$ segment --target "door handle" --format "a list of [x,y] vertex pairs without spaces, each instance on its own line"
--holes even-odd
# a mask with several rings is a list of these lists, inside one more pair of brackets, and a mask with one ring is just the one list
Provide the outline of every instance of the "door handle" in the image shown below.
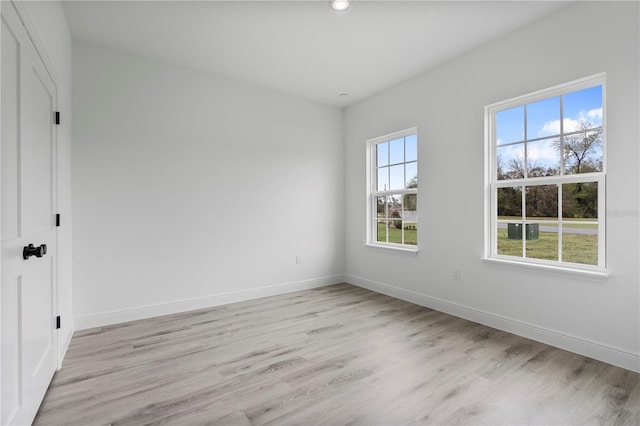
[[25,260],[32,256],[35,256],[39,258],[43,257],[47,252],[47,248],[46,244],[43,244],[35,248],[33,244],[29,244],[29,245],[24,247],[23,250],[23,257]]

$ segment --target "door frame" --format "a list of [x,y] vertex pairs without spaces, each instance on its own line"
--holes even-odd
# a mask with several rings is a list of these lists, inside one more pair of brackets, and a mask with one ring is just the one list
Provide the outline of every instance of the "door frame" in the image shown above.
[[[58,111],[58,97],[59,79],[52,62],[46,51],[45,47],[38,34],[35,26],[29,15],[28,8],[26,2],[11,0],[9,1],[3,1],[3,7],[14,7],[29,38],[53,83],[55,99],[54,110]],[[60,257],[60,234],[59,229],[56,229],[56,252],[57,254],[55,262],[55,282],[52,296],[54,315],[59,315],[60,309],[59,281]],[[58,209],[59,195],[59,174],[58,167],[59,163],[58,154],[58,128],[54,125],[53,134],[54,141],[52,149],[53,183],[55,187],[55,196],[53,201],[56,209]],[[62,357],[60,353],[60,340],[57,331],[53,343],[56,357],[57,371],[62,367]],[[0,129],[2,125],[1,117],[2,116],[0,108]],[[0,417],[3,408],[0,403]],[[2,95],[2,90],[0,84],[0,98]],[[2,265],[0,261],[0,274],[2,270]],[[0,32],[0,47],[2,36]],[[1,302],[0,304],[0,317],[1,315]],[[0,329],[0,342],[2,337]],[[0,397],[2,391],[0,385]],[[2,362],[0,352],[0,363]],[[0,375],[0,384],[2,379]]]

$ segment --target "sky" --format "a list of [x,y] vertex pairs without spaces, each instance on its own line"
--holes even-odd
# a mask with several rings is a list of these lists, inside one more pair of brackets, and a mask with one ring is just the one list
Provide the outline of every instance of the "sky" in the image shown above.
[[[546,167],[559,168],[560,156],[557,149],[553,147],[553,142],[560,133],[560,123],[562,119],[565,133],[576,130],[580,122],[590,123],[595,127],[602,126],[602,85],[592,87],[562,95],[563,113],[561,118],[561,96],[546,99],[526,105],[527,118],[525,130],[525,105],[500,111],[496,114],[497,153],[502,159],[505,166],[511,158],[524,158],[524,140],[541,139],[527,143],[527,153],[529,162]],[[376,145],[377,185],[379,191],[405,189],[417,173],[417,135],[413,134]]]
[[377,182],[379,191],[402,189],[406,188],[413,178],[417,176],[417,135],[413,134],[376,145],[377,153]]
[[507,164],[510,158],[524,158],[524,143],[513,143],[528,140],[548,137],[548,139],[527,143],[528,160],[542,166],[557,168],[560,162],[559,152],[553,147],[552,142],[560,134],[560,124],[562,120],[565,133],[576,130],[580,122],[592,123],[593,127],[598,127],[602,125],[602,85],[592,87],[563,95],[563,117],[561,117],[561,96],[546,99],[526,105],[527,120],[525,130],[525,106],[520,106],[498,112],[496,116],[496,130],[498,150],[497,154],[502,158],[503,164]]

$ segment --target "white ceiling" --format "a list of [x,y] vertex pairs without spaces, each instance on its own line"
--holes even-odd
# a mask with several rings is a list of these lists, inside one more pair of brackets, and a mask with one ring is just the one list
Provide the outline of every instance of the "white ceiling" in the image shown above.
[[237,1],[69,1],[64,3],[65,13],[74,39],[176,64],[299,96],[334,106],[344,107],[440,64],[565,6],[567,2],[545,1],[377,1],[355,0],[346,12],[334,12],[326,0],[272,1]]

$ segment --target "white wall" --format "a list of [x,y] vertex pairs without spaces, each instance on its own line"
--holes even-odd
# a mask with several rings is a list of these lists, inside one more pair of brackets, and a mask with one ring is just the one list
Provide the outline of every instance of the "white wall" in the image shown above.
[[58,234],[59,254],[58,293],[58,312],[62,319],[59,334],[59,359],[61,360],[73,333],[72,295],[71,208],[71,134],[72,124],[71,120],[72,110],[71,100],[72,96],[72,47],[71,36],[61,3],[57,1],[31,1],[19,3],[19,7],[26,12],[27,26],[36,38],[36,42],[56,85],[58,109],[61,113],[61,125],[57,127],[58,167],[58,210],[61,214],[61,227]]
[[[638,3],[587,2],[571,6],[509,35],[354,106],[346,110],[346,264],[348,281],[557,345],[636,370],[640,369],[639,248],[639,177],[638,170],[639,62]],[[608,146],[607,206],[610,215],[607,220],[607,266],[612,276],[602,282],[594,282],[570,276],[555,276],[536,271],[493,266],[483,263],[484,195],[484,127],[483,106],[593,74],[607,72]],[[365,247],[365,140],[407,128],[417,125],[419,136],[419,240],[420,253],[416,256],[403,256]],[[453,281],[453,269],[461,269],[461,282]]]
[[[74,199],[74,313],[78,328],[82,328],[343,281],[344,266],[343,211],[344,183],[342,111],[258,88],[86,44],[74,44],[73,70],[74,76],[73,98],[74,112],[72,176]],[[302,264],[296,265],[296,255],[302,256]]]

